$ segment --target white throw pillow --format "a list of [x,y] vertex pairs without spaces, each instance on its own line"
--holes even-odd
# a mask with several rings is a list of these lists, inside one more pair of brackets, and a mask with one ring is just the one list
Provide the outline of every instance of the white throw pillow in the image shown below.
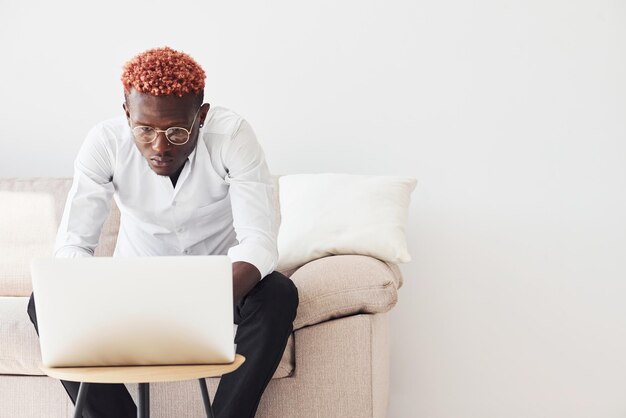
[[306,174],[284,175],[279,178],[279,193],[281,221],[278,237],[279,262],[276,269],[283,271],[300,266],[312,260],[330,255],[345,254],[355,254],[366,255],[394,263],[411,261],[407,248],[405,232],[411,193],[415,188],[417,181],[413,178],[390,176],[376,176],[328,173],[330,174]]

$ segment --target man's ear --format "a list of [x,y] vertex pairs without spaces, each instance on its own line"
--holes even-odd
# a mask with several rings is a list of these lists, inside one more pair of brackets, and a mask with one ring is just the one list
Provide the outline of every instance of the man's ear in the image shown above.
[[121,104],[124,110],[129,126],[130,126],[130,114],[125,102]]
[[200,115],[199,124],[201,128],[203,126],[207,115],[210,108],[210,104],[208,103],[204,103],[202,106],[202,111],[201,109],[199,117]]

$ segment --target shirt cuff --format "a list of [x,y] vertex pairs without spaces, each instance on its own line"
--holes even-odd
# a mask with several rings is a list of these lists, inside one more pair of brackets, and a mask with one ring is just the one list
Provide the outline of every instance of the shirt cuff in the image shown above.
[[259,271],[262,279],[273,272],[277,264],[277,257],[265,248],[259,245],[243,243],[245,244],[239,244],[232,247],[228,250],[227,255],[231,260],[231,262],[242,261],[247,262],[255,266]]

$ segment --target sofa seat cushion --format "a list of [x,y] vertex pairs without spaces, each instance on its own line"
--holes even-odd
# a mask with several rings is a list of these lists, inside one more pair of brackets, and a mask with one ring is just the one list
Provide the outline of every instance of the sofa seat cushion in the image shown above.
[[[0,297],[0,345],[0,374],[33,375],[44,375],[39,369],[42,363],[38,336],[27,312],[29,297]],[[289,339],[280,363],[273,377],[275,379],[289,376],[293,373],[295,357],[293,333]]]
[[389,311],[397,302],[397,289],[402,285],[402,277],[396,265],[390,264],[369,256],[357,255],[334,255],[312,261],[294,271],[283,272],[291,277],[298,289],[300,301],[294,325],[294,330],[335,318],[364,313],[380,313]]

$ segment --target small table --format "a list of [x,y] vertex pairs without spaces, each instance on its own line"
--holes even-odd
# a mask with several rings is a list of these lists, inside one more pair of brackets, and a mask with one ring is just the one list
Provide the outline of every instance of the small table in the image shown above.
[[139,383],[137,417],[146,418],[150,417],[149,394],[149,383],[153,382],[176,381],[195,379],[199,380],[205,410],[208,418],[214,418],[205,378],[210,377],[218,377],[237,370],[245,360],[244,356],[237,353],[234,362],[227,364],[182,365],[122,366],[75,367],[39,368],[48,376],[64,380],[80,382],[79,390],[75,408],[74,418],[81,418],[85,400],[90,383]]

